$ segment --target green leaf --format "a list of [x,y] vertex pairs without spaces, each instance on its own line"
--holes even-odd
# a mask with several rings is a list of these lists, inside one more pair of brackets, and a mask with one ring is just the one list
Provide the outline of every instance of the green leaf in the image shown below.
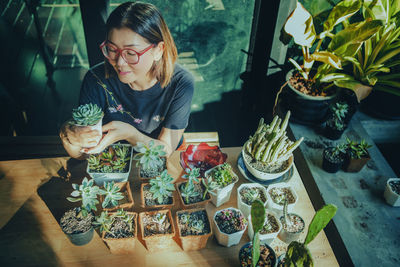
[[354,80],[335,80],[334,83],[336,86],[349,89],[353,91],[356,95],[358,102],[359,102],[364,99],[369,95],[372,90],[372,86],[365,85],[360,82],[353,79]]
[[293,37],[295,43],[302,46],[311,47],[316,38],[316,34],[311,14],[297,1],[297,5],[295,9],[289,16],[284,26],[284,31]]
[[256,231],[253,237],[252,248],[252,266],[255,267],[256,267],[260,256],[260,244],[259,233],[260,232]]
[[342,69],[341,61],[339,57],[330,52],[325,51],[321,51],[319,52],[315,52],[311,55],[311,59],[314,60],[322,62],[328,64],[333,67],[337,69]]
[[285,260],[285,267],[295,267],[299,266],[310,267],[314,266],[313,260],[310,252],[306,246],[296,241],[292,241],[289,245],[287,249]]
[[352,0],[346,0],[339,2],[332,10],[328,18],[325,22],[323,26],[325,32],[330,32],[333,30],[334,26],[340,23],[354,14],[360,9],[361,5],[361,1],[357,0],[358,1]]
[[309,244],[318,234],[329,222],[334,216],[336,214],[337,208],[336,206],[332,204],[328,204],[316,212],[309,226],[306,238],[304,242],[305,245]]
[[258,200],[258,199],[254,201],[251,206],[251,215],[252,225],[255,233],[261,230],[264,224],[265,220],[265,208],[263,204],[260,200]]
[[67,200],[71,202],[78,202],[83,199],[81,198],[77,198],[67,197]]
[[71,194],[72,197],[76,197],[80,196],[80,191],[75,190],[75,192],[74,190]]
[[386,22],[387,16],[388,16],[386,4],[387,0],[364,0],[363,3],[363,14],[365,18],[371,18],[381,20],[385,22]]
[[335,35],[333,37],[328,47],[328,51],[332,52],[337,55],[341,57],[348,56],[353,56],[358,50],[361,46],[363,42],[367,40],[377,32],[382,26],[382,22],[378,20],[373,20],[371,21],[364,21],[352,24],[347,27]]

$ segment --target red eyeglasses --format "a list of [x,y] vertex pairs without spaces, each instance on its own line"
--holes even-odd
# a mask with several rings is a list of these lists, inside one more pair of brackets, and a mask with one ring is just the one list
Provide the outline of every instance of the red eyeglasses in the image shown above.
[[105,41],[100,45],[100,48],[104,56],[108,59],[112,61],[117,61],[119,56],[120,55],[121,55],[125,62],[129,64],[136,64],[139,62],[140,56],[141,56],[153,47],[154,47],[154,44],[152,44],[143,50],[139,52],[129,48],[120,49],[114,45]]

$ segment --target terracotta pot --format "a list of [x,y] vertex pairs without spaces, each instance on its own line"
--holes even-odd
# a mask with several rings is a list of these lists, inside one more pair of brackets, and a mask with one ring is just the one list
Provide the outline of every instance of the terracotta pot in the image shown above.
[[[180,187],[180,185],[185,183],[187,182],[183,182],[176,184],[176,188],[178,192],[179,198],[180,201],[182,205],[185,209],[190,208],[194,208],[200,206],[205,206],[209,201],[210,203],[211,199],[209,192],[207,192],[205,200],[203,200],[199,202],[188,204],[185,203],[184,198],[181,194]],[[201,187],[205,190],[203,185],[201,183]]]
[[[134,204],[134,199],[133,201],[132,193],[130,187],[130,183],[128,182],[123,182],[119,183],[116,183],[116,185],[120,188],[120,192],[122,192],[126,191],[128,196],[128,202],[116,206],[111,208],[103,208],[103,210],[110,211],[114,211],[119,209],[123,209],[126,210],[132,208]],[[102,195],[100,195],[100,202],[103,202],[105,197]]]
[[[174,221],[172,220],[171,211],[167,209],[168,210],[159,210],[139,213],[139,222],[141,230],[141,236],[143,241],[144,241],[147,248],[150,252],[158,252],[163,250],[167,250],[170,246],[174,246],[175,240],[174,242],[173,238],[175,235]],[[167,214],[168,219],[171,225],[171,233],[165,234],[156,234],[149,236],[144,236],[144,232],[143,217],[146,214],[153,215],[158,213]]]
[[[105,233],[105,230],[102,234],[102,238],[109,248],[111,253],[114,254],[129,254],[134,252],[135,250],[135,241],[137,238],[137,213],[133,212],[127,212],[127,214],[135,215],[134,216],[134,226],[135,228],[133,237],[125,238],[105,238],[106,231]],[[112,214],[111,212],[110,215]]]
[[159,205],[147,206],[145,202],[144,193],[144,186],[149,185],[149,183],[142,183],[141,186],[141,193],[142,207],[147,208],[145,207],[152,208],[162,208],[166,209],[171,208],[173,207],[175,203],[175,199],[173,195],[172,196],[172,202],[171,204]]
[[352,158],[351,159],[349,155],[347,155],[344,163],[343,166],[344,171],[349,172],[359,172],[370,159],[369,153],[368,155],[369,156],[358,159]]
[[181,240],[183,250],[186,251],[199,250],[206,247],[206,246],[208,239],[212,234],[212,229],[207,215],[207,223],[209,227],[210,231],[208,234],[198,235],[196,235],[182,236],[178,215],[182,213],[192,213],[198,211],[205,211],[206,213],[207,214],[206,209],[202,208],[198,208],[200,209],[193,209],[178,211],[176,214],[176,220],[178,228],[179,239]]

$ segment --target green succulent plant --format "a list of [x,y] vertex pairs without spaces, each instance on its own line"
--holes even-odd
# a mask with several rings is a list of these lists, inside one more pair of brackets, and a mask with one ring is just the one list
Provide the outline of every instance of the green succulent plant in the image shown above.
[[156,146],[154,141],[152,139],[147,145],[143,143],[139,142],[137,142],[136,146],[133,147],[137,153],[134,157],[133,159],[137,161],[137,166],[141,165],[141,167],[145,170],[159,169],[163,164],[164,163],[161,157],[166,155],[166,152],[164,150],[164,146],[162,145],[158,145]]
[[217,182],[213,180],[212,176],[208,176],[207,178],[203,178],[202,180],[202,184],[203,184],[205,188],[202,199],[205,200],[206,196],[207,193],[212,191],[218,188],[219,186]]
[[82,185],[74,184],[73,182],[72,186],[74,190],[71,194],[71,197],[67,197],[67,200],[71,202],[77,202],[81,201],[82,202],[81,206],[81,210],[78,215],[78,217],[86,217],[92,210],[96,211],[97,210],[96,206],[99,202],[97,199],[98,194],[100,194],[100,191],[98,186],[94,186],[94,181],[93,179],[89,180],[85,177],[82,181]]
[[344,119],[348,111],[348,104],[346,103],[338,102],[331,106],[332,114],[332,118],[327,121],[327,124],[333,128],[337,129],[338,130],[343,130],[345,127]]
[[111,215],[106,211],[102,211],[100,215],[101,216],[96,216],[96,220],[92,223],[94,227],[100,227],[100,233],[106,232],[113,236],[115,236],[115,235],[111,230],[111,228],[117,218],[119,218],[126,223],[129,227],[129,231],[132,232],[133,228],[133,220],[134,216],[132,214],[128,214],[127,212],[122,209],[121,209],[116,212],[117,213],[112,213]]
[[200,221],[194,220],[192,220],[190,226],[190,230],[196,233],[202,233],[204,230],[205,225],[203,221],[199,220]]
[[259,190],[258,192],[257,188],[249,188],[249,190],[245,193],[243,197],[247,200],[248,203],[253,203],[256,199],[260,199],[261,196],[260,195]]
[[347,143],[346,146],[346,150],[349,154],[351,158],[359,159],[364,157],[368,156],[368,148],[372,147],[371,145],[367,143],[364,139],[359,143],[356,142],[348,138],[346,139]]
[[126,223],[129,227],[129,231],[132,231],[133,229],[133,221],[134,215],[132,214],[128,214],[127,211],[123,210],[124,209],[120,209],[115,213],[113,214],[113,218],[119,218]]
[[153,198],[160,204],[162,204],[166,198],[172,196],[172,192],[176,190],[172,182],[173,178],[167,173],[167,170],[164,170],[161,174],[160,176],[154,177],[156,178],[150,180],[150,187],[149,191],[153,194]]
[[130,159],[130,147],[125,145],[118,144],[114,144],[105,149],[106,150],[98,154],[91,154],[88,159],[87,159],[90,171],[106,173],[123,172],[128,163]]
[[191,169],[190,168],[186,168],[185,172],[187,172],[181,177],[188,180],[180,190],[183,197],[185,197],[186,203],[189,203],[189,198],[191,197],[195,197],[199,195],[199,192],[195,190],[195,183],[199,183],[200,170],[199,168],[195,168]]
[[90,104],[81,105],[77,108],[72,111],[73,122],[77,125],[84,126],[89,126],[97,124],[98,121],[102,118],[104,114],[100,107],[99,106],[95,104],[89,103]]
[[101,195],[105,195],[104,201],[102,203],[102,207],[105,208],[109,207],[111,203],[112,208],[118,206],[118,201],[123,199],[124,197],[122,193],[120,191],[120,187],[117,185],[112,181],[110,182],[104,182],[104,191],[103,189],[99,189]]
[[200,194],[199,192],[195,190],[195,188],[194,184],[189,184],[189,182],[187,182],[182,186],[181,186],[180,190],[182,197],[186,198],[185,199],[185,203],[188,204],[189,202],[189,198],[192,197],[196,197]]
[[230,184],[234,181],[235,177],[233,173],[231,165],[227,163],[222,163],[224,164],[219,165],[214,169],[213,169],[209,175],[212,177],[211,179],[216,182],[219,188],[223,188]]

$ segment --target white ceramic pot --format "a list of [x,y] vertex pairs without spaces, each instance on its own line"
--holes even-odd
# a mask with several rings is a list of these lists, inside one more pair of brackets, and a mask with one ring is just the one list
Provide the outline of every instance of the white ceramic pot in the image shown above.
[[274,188],[289,188],[295,200],[294,203],[288,204],[288,212],[291,212],[296,204],[298,200],[298,197],[295,191],[291,186],[286,183],[278,183],[276,184],[270,185],[267,190],[267,198],[268,196],[267,208],[273,211],[274,212],[279,216],[281,216],[283,213],[283,203],[282,205],[275,203],[272,199],[270,195],[270,190],[272,190]]
[[[109,182],[114,181],[115,183],[120,182],[124,182],[128,181],[128,178],[131,171],[132,165],[132,160],[133,148],[131,148],[129,166],[128,171],[124,173],[102,173],[90,172],[89,169],[89,164],[87,164],[87,168],[86,170],[90,177],[92,177],[97,185],[99,186],[103,186],[104,182]],[[120,145],[132,147],[131,146],[130,144],[118,144]]]
[[244,145],[241,152],[242,154],[243,160],[247,169],[248,169],[250,173],[258,179],[265,181],[275,179],[283,175],[288,171],[289,171],[293,164],[293,155],[292,155],[288,158],[289,163],[285,169],[283,171],[274,173],[268,173],[260,171],[255,168],[249,163],[247,158],[245,155],[245,147]]
[[246,218],[250,215],[251,207],[251,205],[247,205],[242,199],[240,194],[240,190],[243,188],[247,187],[248,188],[260,188],[264,194],[264,195],[266,199],[264,203],[264,206],[266,206],[268,201],[267,192],[266,188],[263,186],[257,183],[243,183],[245,184],[241,184],[237,189],[237,205],[239,209],[240,210],[241,210],[245,217]]
[[[275,213],[271,212],[267,211],[269,212],[266,212],[266,219],[268,214],[273,215],[277,223],[279,228],[276,232],[265,234],[260,234],[259,237],[261,241],[263,241],[268,244],[268,245],[272,243],[273,241],[277,236],[280,232],[282,228],[279,218]],[[253,239],[254,231],[251,220],[251,214],[248,218],[249,223],[248,230],[248,235],[251,241]]]
[[[231,193],[235,183],[239,180],[237,175],[232,171],[233,178],[233,182],[225,187],[223,188],[219,188],[209,192],[210,193],[211,201],[216,207],[218,207],[227,202],[230,198]],[[216,166],[210,169],[205,172],[205,176],[206,178],[210,175],[211,171],[219,166],[219,165]]]
[[278,235],[279,239],[286,243],[287,244],[289,244],[293,241],[299,241],[299,238],[302,232],[304,231],[305,227],[305,223],[302,217],[297,214],[292,213],[288,213],[288,215],[295,215],[299,217],[303,223],[303,228],[296,232],[289,232],[285,230],[283,226],[282,227],[282,228]]
[[[247,223],[245,228],[241,231],[230,234],[227,234],[220,231],[219,227],[216,222],[215,218],[218,212],[222,211],[220,210],[214,214],[213,219],[213,231],[217,240],[219,244],[223,246],[230,247],[239,243],[243,234],[247,227]],[[243,215],[240,210],[231,207],[225,209],[234,210],[239,212]]]
[[387,203],[392,206],[396,207],[400,206],[400,195],[394,192],[389,184],[389,182],[394,181],[399,182],[400,180],[400,178],[389,178],[386,183],[386,187],[384,193],[384,197]]

